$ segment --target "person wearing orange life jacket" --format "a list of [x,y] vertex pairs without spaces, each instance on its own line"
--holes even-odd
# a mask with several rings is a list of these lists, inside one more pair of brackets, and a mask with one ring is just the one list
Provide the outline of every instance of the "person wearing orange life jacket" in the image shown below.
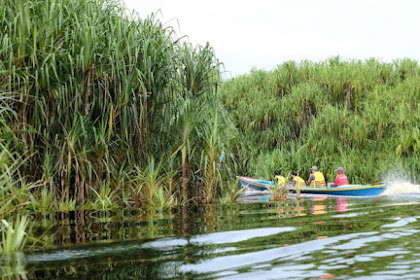
[[312,168],[310,170],[311,174],[307,183],[308,183],[309,186],[314,187],[325,187],[326,185],[326,181],[324,176],[323,173],[319,172],[317,166],[312,166]]
[[334,182],[334,186],[338,186],[347,185],[349,184],[347,176],[342,172],[344,172],[344,168],[342,167],[338,167],[336,170],[337,174]]

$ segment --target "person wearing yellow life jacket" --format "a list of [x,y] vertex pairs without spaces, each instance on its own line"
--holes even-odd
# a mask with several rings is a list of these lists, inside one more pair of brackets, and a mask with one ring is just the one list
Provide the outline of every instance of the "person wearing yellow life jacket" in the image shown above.
[[275,184],[277,188],[280,187],[285,187],[286,185],[286,181],[285,176],[284,178],[281,174],[281,170],[277,169],[279,170],[275,170],[275,175],[274,173],[275,177],[274,178]]
[[317,166],[312,166],[312,168],[310,170],[311,174],[307,183],[308,183],[309,186],[314,187],[325,187],[326,185],[326,181],[324,176],[323,173],[319,172]]
[[294,171],[292,173],[292,178],[291,185],[297,187],[305,187],[306,185],[304,179],[301,178],[298,174],[298,172]]

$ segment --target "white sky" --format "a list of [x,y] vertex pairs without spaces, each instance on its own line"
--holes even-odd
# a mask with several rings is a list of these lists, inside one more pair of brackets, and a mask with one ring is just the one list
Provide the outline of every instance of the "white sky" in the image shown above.
[[408,57],[414,59],[420,60],[420,1],[414,0],[252,0],[212,0],[124,0],[128,9],[137,11],[143,19],[152,12],[160,11],[159,17],[165,25],[174,27],[179,37],[187,34],[190,43],[203,45],[208,41],[214,49],[219,60],[225,64],[226,77],[247,73],[253,68],[271,70],[285,61],[309,59],[315,61],[323,60],[329,57],[339,55],[345,59],[361,59],[375,57],[383,61]]

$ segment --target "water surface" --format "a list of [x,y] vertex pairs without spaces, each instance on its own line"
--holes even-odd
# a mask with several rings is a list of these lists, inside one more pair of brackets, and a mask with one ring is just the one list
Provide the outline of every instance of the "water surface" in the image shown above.
[[185,207],[147,211],[125,210],[105,212],[88,212],[84,211],[36,216],[31,224],[38,237],[54,247],[20,254],[15,260],[3,263],[0,269],[4,277],[37,279],[244,279],[418,279],[420,274],[420,193],[415,189],[410,192],[389,192],[383,196],[372,198],[353,198],[318,196],[308,196],[299,201],[291,196],[287,202],[269,202],[262,197],[243,203],[202,207]]

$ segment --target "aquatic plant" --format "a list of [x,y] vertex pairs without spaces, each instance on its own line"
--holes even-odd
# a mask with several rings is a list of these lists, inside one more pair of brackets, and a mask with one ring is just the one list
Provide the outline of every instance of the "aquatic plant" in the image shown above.
[[235,202],[239,196],[243,194],[245,191],[245,189],[239,187],[239,183],[237,180],[233,182],[225,185],[221,190],[222,194],[218,199],[218,203],[224,204],[231,203]]
[[40,194],[38,198],[36,198],[35,194],[29,193],[30,200],[31,200],[30,206],[36,213],[36,211],[45,212],[50,211],[53,207],[53,203],[52,205],[53,199],[53,193],[50,191],[45,187],[43,187]]
[[64,198],[60,199],[62,200],[57,201],[55,205],[54,206],[54,210],[61,212],[73,211],[77,209],[76,199],[71,199],[67,200]]
[[162,205],[162,200],[164,200],[164,196],[163,185],[164,177],[161,173],[161,164],[159,163],[156,164],[154,158],[149,158],[148,162],[148,166],[143,170],[138,167],[135,169],[136,174],[131,185],[133,196],[139,203],[144,203],[149,206],[152,206],[156,204]]
[[[115,203],[116,199],[115,191],[113,191],[109,185],[100,182],[100,186],[98,191],[93,188],[91,188],[92,192],[95,194],[96,198],[97,199],[92,202],[93,206],[93,209],[109,210],[110,209],[115,208],[117,207],[116,202]],[[67,206],[71,206],[71,199],[67,204]]]
[[14,219],[8,221],[4,219],[1,220],[2,225],[1,226],[2,238],[0,242],[0,254],[10,254],[18,251],[24,247],[26,240],[25,236],[27,235],[25,231],[27,227],[29,222],[27,216],[18,216]]

